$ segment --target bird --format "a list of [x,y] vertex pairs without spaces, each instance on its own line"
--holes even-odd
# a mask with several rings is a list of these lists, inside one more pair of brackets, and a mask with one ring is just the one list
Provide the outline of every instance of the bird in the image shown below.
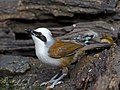
[[111,36],[107,34],[102,34],[101,38],[101,42],[106,42],[110,44],[114,44],[114,40],[113,40],[112,36]]
[[114,42],[113,37],[110,35],[106,33],[104,33],[100,35],[91,34],[90,36],[89,34],[83,35],[81,40],[87,45],[89,44],[100,43],[105,44],[103,43],[110,44],[112,45]]
[[76,51],[79,48],[81,48],[85,45],[82,45],[76,42],[67,40],[63,41],[65,40],[55,39],[53,39],[51,32],[51,31],[46,28],[38,28],[34,30],[28,29],[25,30],[31,35],[31,36],[35,44],[35,51],[36,55],[40,61],[41,60],[44,64],[45,63],[49,65],[56,66],[62,68],[62,72],[57,74],[51,79],[49,81],[45,82],[42,83],[41,86],[45,84],[51,83],[53,84],[47,87],[49,88],[54,88],[54,86],[60,83],[62,83],[62,81],[59,81],[68,74],[68,67],[73,61],[74,63],[73,58],[73,56]]
[[47,64],[48,65],[56,66],[61,68],[62,70],[61,72],[57,74],[48,81],[46,82],[41,83],[41,86],[50,83],[52,84],[46,88],[53,88],[57,85],[61,83],[64,83],[60,80],[63,79],[68,73],[68,69],[71,64],[75,62],[74,59],[74,55],[77,56],[74,54],[81,55],[86,53],[83,53],[85,50],[90,49],[93,47],[94,48],[99,47],[104,47],[104,45],[103,44],[97,45],[95,47],[95,45],[91,45],[90,47],[87,45],[81,44],[71,40],[63,40],[56,38],[58,39],[54,39],[50,30],[46,28],[42,27],[44,28],[38,28],[34,30],[30,29],[26,29],[26,30],[31,36],[35,44],[35,51],[36,55],[41,62],[42,60],[42,62]]

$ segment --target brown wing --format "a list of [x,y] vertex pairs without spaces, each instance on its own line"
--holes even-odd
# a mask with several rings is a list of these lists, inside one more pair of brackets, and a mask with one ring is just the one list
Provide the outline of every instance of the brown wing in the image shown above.
[[74,52],[76,49],[83,47],[83,46],[77,43],[69,41],[62,41],[59,39],[57,39],[51,47],[50,47],[48,52],[51,57],[58,58],[67,56]]

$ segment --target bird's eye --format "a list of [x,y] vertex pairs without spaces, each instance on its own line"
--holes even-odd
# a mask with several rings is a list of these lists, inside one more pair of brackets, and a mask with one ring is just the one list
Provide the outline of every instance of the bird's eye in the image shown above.
[[33,32],[35,35],[37,37],[44,42],[47,42],[47,40],[45,36],[40,32],[33,31]]
[[42,35],[42,33],[40,32],[33,31],[33,33],[37,36]]
[[42,34],[38,32],[39,33],[36,33],[37,36],[41,36]]
[[40,39],[44,42],[46,43],[47,41],[46,37],[43,35],[39,36],[41,37],[37,37]]

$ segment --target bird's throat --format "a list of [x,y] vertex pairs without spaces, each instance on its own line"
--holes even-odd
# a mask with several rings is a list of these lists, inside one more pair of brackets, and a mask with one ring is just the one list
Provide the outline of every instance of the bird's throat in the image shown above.
[[37,45],[35,42],[35,48],[36,54],[40,61],[42,61],[44,63],[49,64],[53,66],[59,66],[60,60],[59,59],[51,58],[48,53],[48,50],[50,46],[47,46],[43,43],[38,43],[37,41]]

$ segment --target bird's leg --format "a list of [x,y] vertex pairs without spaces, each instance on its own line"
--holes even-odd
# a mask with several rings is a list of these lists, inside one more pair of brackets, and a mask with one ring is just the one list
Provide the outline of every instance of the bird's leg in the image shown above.
[[40,86],[47,85],[49,83],[53,83],[60,75],[61,77],[62,71],[62,69],[59,73],[52,77],[49,81],[41,83]]
[[62,74],[62,75],[53,81],[55,82],[51,83],[53,84],[47,87],[48,88],[54,88],[54,86],[64,82],[60,81],[62,79],[68,74],[68,68],[66,66],[64,69],[63,67]]
[[57,76],[59,74],[56,74],[56,75],[49,80],[50,81],[43,82],[39,85],[41,86],[46,85],[49,83],[55,82],[54,81],[54,80]]

